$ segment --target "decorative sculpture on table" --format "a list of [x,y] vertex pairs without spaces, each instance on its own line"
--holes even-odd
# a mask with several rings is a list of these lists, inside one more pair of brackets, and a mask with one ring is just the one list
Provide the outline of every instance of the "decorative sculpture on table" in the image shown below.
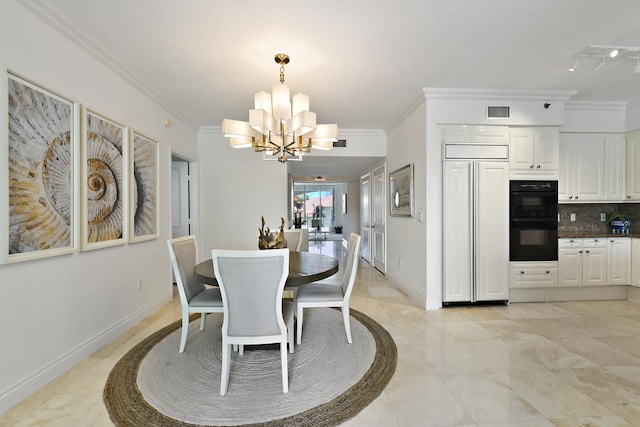
[[269,227],[265,228],[265,221],[263,215],[261,218],[261,228],[257,230],[259,231],[258,245],[260,250],[267,249],[279,249],[287,247],[287,242],[284,236],[284,226],[285,222],[284,218],[281,218],[281,224],[279,230],[275,234],[271,231]]

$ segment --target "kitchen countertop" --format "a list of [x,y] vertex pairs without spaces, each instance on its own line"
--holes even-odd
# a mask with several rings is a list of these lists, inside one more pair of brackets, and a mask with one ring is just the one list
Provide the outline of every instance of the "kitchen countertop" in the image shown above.
[[635,231],[628,234],[601,233],[589,232],[558,232],[558,238],[599,238],[622,237],[631,237],[640,238],[640,232]]

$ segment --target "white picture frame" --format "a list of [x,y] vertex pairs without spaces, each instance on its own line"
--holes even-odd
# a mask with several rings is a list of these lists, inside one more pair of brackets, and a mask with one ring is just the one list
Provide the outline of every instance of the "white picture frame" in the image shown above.
[[120,245],[128,242],[129,232],[128,210],[129,204],[129,128],[91,109],[84,107],[83,113],[81,172],[82,250],[89,250]]
[[414,217],[414,168],[413,164],[409,164],[394,171],[389,174],[389,186],[390,216],[401,216]]
[[131,138],[130,168],[131,172],[130,231],[130,242],[139,242],[154,239],[159,236],[159,206],[160,200],[159,181],[159,145],[157,141],[137,131],[133,131]]
[[0,221],[2,229],[0,236],[1,251],[0,262],[4,264],[72,253],[79,249],[78,219],[79,215],[78,179],[80,107],[78,103],[36,82],[3,67],[1,71],[0,102],[0,183]]

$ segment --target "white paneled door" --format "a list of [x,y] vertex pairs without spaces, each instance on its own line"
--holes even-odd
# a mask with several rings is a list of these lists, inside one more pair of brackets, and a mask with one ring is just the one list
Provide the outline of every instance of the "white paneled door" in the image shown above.
[[385,217],[386,205],[385,168],[383,166],[373,171],[373,189],[372,194],[373,198],[372,209],[372,248],[373,266],[383,273],[385,273],[386,247],[385,235],[386,227]]
[[189,174],[189,162],[180,160],[172,160],[172,173],[171,177],[172,187],[172,238],[185,236],[191,234],[190,219],[190,211],[189,207],[190,203],[189,193],[190,189]]
[[371,202],[370,204],[371,196],[371,187],[370,183],[371,179],[371,174],[367,174],[361,177],[361,234],[362,238],[361,243],[361,255],[367,262],[371,263]]

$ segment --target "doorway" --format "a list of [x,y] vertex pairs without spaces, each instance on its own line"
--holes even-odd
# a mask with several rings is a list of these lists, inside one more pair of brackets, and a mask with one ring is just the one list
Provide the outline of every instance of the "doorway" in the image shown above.
[[192,174],[192,166],[189,161],[174,154],[172,154],[171,192],[172,224],[172,238],[194,234],[192,219],[192,202],[191,200],[193,191],[191,178]]

